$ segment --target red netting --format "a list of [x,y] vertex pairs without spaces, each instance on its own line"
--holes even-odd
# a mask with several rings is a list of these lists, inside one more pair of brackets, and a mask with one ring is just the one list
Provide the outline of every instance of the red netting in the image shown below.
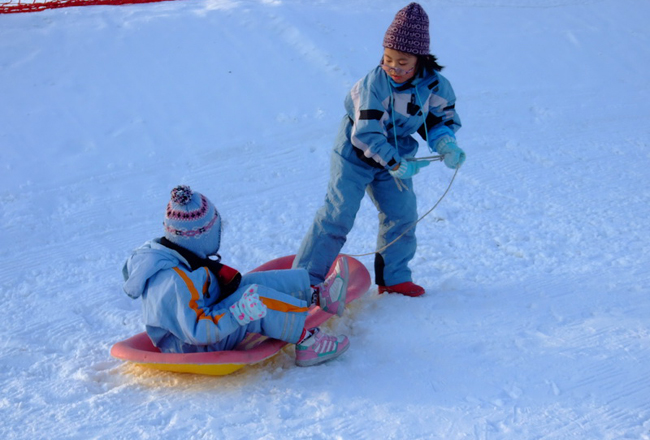
[[150,3],[164,1],[172,1],[170,0],[61,0],[39,1],[34,0],[30,2],[18,0],[18,1],[3,2],[0,0],[0,14],[7,13],[13,13],[34,12],[49,9],[78,6],[99,5],[122,5],[129,4]]

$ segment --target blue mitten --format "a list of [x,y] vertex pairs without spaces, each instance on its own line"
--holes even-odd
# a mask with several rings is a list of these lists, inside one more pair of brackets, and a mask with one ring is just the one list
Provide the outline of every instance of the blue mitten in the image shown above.
[[241,326],[246,325],[252,321],[260,319],[266,316],[267,308],[261,301],[257,292],[257,285],[251,285],[242,296],[241,299],[230,307],[230,311]]
[[456,169],[464,163],[466,156],[463,150],[458,147],[455,140],[452,136],[445,135],[438,140],[435,147],[436,151],[443,156],[445,165],[452,169]]
[[410,178],[417,174],[421,168],[429,165],[431,163],[428,161],[408,161],[402,157],[399,167],[395,170],[389,170],[389,173],[394,177],[401,179],[405,179]]

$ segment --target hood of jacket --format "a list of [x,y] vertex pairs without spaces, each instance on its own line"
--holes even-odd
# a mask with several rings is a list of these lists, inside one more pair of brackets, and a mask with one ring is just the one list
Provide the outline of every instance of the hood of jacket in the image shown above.
[[188,262],[179,253],[160,244],[159,239],[155,239],[147,242],[133,251],[132,255],[125,261],[122,271],[124,280],[123,289],[127,295],[135,299],[142,295],[146,287],[148,280],[159,272],[176,267],[182,264],[189,267]]

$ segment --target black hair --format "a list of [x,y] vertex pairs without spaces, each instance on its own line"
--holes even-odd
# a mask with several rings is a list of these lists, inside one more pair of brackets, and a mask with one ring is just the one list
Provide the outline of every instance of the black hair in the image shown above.
[[422,74],[426,72],[431,73],[437,72],[443,70],[444,66],[442,66],[438,63],[436,55],[429,54],[427,55],[417,55],[418,69],[418,73]]

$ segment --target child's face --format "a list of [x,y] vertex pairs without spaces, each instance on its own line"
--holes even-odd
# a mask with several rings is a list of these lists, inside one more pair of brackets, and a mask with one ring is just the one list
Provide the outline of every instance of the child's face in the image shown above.
[[397,83],[402,83],[407,81],[414,77],[416,70],[417,58],[415,55],[402,52],[388,48],[384,48],[384,52],[382,62],[382,67],[391,78]]

